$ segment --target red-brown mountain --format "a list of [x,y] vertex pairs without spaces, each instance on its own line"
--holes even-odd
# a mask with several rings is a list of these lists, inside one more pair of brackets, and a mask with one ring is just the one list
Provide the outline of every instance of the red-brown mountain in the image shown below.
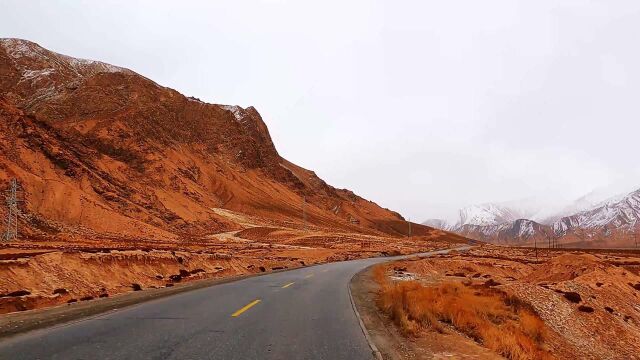
[[371,233],[402,234],[402,216],[361,198],[350,191],[331,187],[312,172],[289,162],[278,154],[264,122],[256,109],[210,104],[185,96],[126,69],[95,61],[77,59],[49,51],[32,42],[16,39],[0,39],[0,183],[5,189],[11,176],[19,180],[24,201],[21,205],[21,228],[30,236],[36,237],[63,232],[80,232],[87,234],[172,239],[237,229],[239,225],[220,214],[220,208],[260,217],[276,223],[301,223],[303,202],[309,224],[333,229]]

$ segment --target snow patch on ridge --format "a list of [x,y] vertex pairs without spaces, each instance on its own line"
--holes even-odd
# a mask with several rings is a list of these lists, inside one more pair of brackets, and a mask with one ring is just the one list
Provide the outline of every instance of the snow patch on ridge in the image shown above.
[[38,50],[45,50],[39,47],[38,47],[33,43],[25,40],[10,38],[4,38],[0,39],[0,43],[6,50],[9,56],[13,58],[27,57],[31,58],[35,58],[43,55],[43,51]]
[[126,71],[126,69],[110,64],[92,60],[71,57],[69,56],[58,54],[60,56],[64,58],[69,64],[73,68],[77,71],[88,68],[95,68],[99,70],[98,72],[108,72],[113,73],[118,72],[122,72]]
[[239,123],[243,125],[247,125],[249,119],[245,111],[246,110],[241,107],[236,105],[220,105],[221,108],[228,111],[232,112],[235,118]]
[[[39,45],[30,41],[26,40],[11,38],[1,38],[0,44],[14,61],[14,63],[22,70],[22,77],[21,81],[36,81],[60,71],[70,71],[78,76],[103,72],[127,72],[127,69],[98,61],[76,58],[57,53],[44,49]],[[54,68],[36,69],[38,63],[29,62],[29,68],[20,65],[20,60],[25,58],[32,60],[42,60],[54,65]]]
[[22,72],[22,76],[21,81],[36,81],[40,80],[45,77],[47,77],[56,72],[56,70],[52,68],[46,68],[48,69],[36,70],[25,70]]

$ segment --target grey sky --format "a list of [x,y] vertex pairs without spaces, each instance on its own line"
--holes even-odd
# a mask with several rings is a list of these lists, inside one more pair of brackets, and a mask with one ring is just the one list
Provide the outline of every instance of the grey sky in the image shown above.
[[262,114],[282,156],[313,170],[334,186],[349,188],[418,222],[430,217],[450,216],[458,207],[476,203],[537,197],[551,204],[577,197],[595,188],[640,185],[637,139],[640,132],[640,0],[524,1],[205,1],[198,2],[140,1],[0,1],[0,36],[25,38],[57,52],[125,66],[160,83],[211,103],[254,105]]

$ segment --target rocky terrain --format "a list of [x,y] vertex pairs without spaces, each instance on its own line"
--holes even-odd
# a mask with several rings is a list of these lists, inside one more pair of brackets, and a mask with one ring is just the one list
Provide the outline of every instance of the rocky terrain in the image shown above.
[[[415,282],[426,288],[437,288],[443,284],[456,284],[475,291],[476,296],[484,292],[491,294],[502,294],[506,305],[521,302],[520,308],[530,308],[545,324],[543,349],[555,358],[604,359],[639,359],[640,354],[640,253],[636,251],[595,250],[590,252],[557,250],[535,251],[531,249],[506,248],[487,245],[473,249],[464,253],[441,255],[432,258],[401,261],[386,265],[384,274],[395,283]],[[467,344],[468,338],[457,333],[455,320],[453,325],[444,323],[437,327],[441,332],[424,328],[416,337],[439,343],[441,337],[451,346],[443,350],[441,345],[425,343],[415,339],[410,342],[428,348],[437,348],[453,357],[460,344]],[[516,354],[507,352],[502,354],[510,358],[535,358],[524,352]],[[427,350],[420,358],[430,358]],[[457,336],[459,341],[451,341]]]
[[[546,213],[538,214],[534,211],[524,211],[505,205],[488,204],[472,206],[461,210],[459,221],[453,225],[439,219],[429,219],[422,224],[455,232],[474,239],[500,244],[531,246],[535,244],[548,247],[583,247],[638,248],[640,240],[640,189],[630,193],[614,197],[601,202],[591,203],[584,199],[578,199],[579,206],[569,206],[559,212],[552,215]],[[567,211],[584,208],[572,213]]]
[[[385,209],[347,190],[331,187],[311,171],[291,163],[279,155],[262,118],[255,108],[210,104],[162,86],[130,70],[96,61],[78,59],[55,53],[24,39],[0,39],[0,191],[8,188],[10,178],[18,180],[19,238],[0,247],[0,313],[91,299],[151,287],[169,286],[180,281],[268,271],[323,262],[368,256],[417,252],[465,239],[415,223],[411,228],[413,238],[405,238],[410,226],[398,213]],[[0,217],[4,219],[8,210],[1,206]]]

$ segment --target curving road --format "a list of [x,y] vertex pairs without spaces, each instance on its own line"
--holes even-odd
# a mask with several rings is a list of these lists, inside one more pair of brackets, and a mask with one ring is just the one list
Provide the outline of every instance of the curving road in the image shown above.
[[372,359],[372,352],[365,338],[351,304],[348,286],[353,275],[372,264],[388,261],[389,257],[326,264],[260,276],[183,293],[143,303],[72,323],[35,331],[4,340],[0,345],[0,359],[214,359]]

